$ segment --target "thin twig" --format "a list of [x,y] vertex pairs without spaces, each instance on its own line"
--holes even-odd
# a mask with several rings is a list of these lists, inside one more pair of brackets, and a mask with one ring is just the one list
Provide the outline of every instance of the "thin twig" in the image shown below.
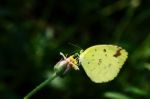
[[57,77],[59,76],[55,73],[46,80],[39,85],[35,88],[29,93],[24,97],[24,99],[28,99],[36,93],[50,82]]

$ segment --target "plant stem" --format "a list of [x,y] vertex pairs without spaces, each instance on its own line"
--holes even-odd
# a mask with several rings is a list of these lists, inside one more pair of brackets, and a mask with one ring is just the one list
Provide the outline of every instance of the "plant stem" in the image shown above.
[[24,99],[28,99],[36,93],[50,82],[57,77],[59,76],[55,73],[54,74],[43,82],[35,88],[29,93],[24,97]]

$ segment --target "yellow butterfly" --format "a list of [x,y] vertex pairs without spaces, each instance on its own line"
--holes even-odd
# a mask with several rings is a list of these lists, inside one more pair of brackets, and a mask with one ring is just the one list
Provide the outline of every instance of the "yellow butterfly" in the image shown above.
[[97,83],[101,83],[110,81],[114,79],[117,75],[122,67],[122,66],[126,60],[128,56],[128,54],[126,50],[122,48],[115,45],[96,45],[91,47],[90,47],[84,51],[84,52],[80,54],[79,59],[80,62],[83,68],[88,76],[93,82]]

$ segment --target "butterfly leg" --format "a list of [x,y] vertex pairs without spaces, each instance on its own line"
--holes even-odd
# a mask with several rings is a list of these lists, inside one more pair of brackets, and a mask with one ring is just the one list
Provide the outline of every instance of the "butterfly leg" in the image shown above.
[[77,65],[73,64],[72,66],[75,70],[79,70],[79,67]]

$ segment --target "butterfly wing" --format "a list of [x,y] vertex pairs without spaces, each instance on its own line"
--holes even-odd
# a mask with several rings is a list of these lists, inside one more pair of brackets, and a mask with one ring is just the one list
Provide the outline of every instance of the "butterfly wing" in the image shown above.
[[107,82],[112,80],[116,77],[125,61],[126,61],[128,54],[125,50],[120,47],[113,45],[96,45],[91,47],[90,47],[84,51],[84,52],[80,54],[80,58],[79,59],[83,68],[88,76],[92,81],[96,83],[100,83]]

